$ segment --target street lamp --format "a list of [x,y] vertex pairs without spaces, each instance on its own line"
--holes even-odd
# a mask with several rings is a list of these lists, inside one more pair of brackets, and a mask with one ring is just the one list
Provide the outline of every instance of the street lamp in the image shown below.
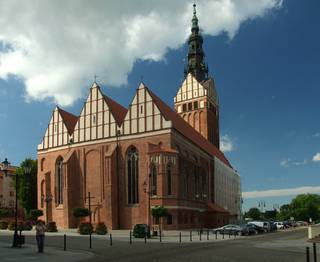
[[15,186],[16,190],[15,197],[15,228],[13,238],[13,242],[12,247],[19,247],[19,240],[17,224],[18,224],[18,175],[16,174],[9,174],[9,168],[10,162],[9,162],[6,157],[5,159],[2,163],[2,168],[1,168],[5,175],[6,176],[11,176],[11,177],[15,176]]
[[49,195],[44,196],[43,194],[41,197],[44,202],[45,200],[46,206],[46,221],[47,225],[49,223],[48,214],[49,213],[48,210],[49,203],[52,201],[53,197],[50,192]]
[[147,223],[150,230],[150,223],[151,225],[150,221],[151,223],[150,214],[150,198],[151,194],[150,185],[150,180],[151,174],[149,174],[148,177],[148,182],[146,181],[144,181],[143,186],[144,194],[145,192],[148,196],[148,219]]

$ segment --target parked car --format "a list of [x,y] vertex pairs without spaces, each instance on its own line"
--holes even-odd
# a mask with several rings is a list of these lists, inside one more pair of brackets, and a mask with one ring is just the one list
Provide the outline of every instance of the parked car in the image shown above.
[[266,221],[251,221],[247,223],[249,224],[253,224],[260,227],[264,229],[264,232],[270,232],[270,222]]
[[271,232],[276,231],[278,230],[277,225],[276,226],[275,222],[270,222],[270,230]]
[[284,229],[285,227],[283,223],[284,222],[278,221],[274,222],[274,223],[277,227],[277,229]]
[[259,233],[264,233],[265,231],[266,230],[262,227],[258,226],[254,224],[247,224],[247,225],[252,227]]
[[233,234],[240,235],[248,235],[249,233],[248,228],[244,226],[234,225],[227,225],[216,229],[214,229],[214,233],[227,234],[228,234],[235,235]]
[[136,238],[143,238],[145,237],[150,238],[151,236],[150,231],[150,227],[146,224],[136,224],[133,229],[133,236]]
[[[249,236],[250,235],[254,235],[259,233],[260,231],[258,227],[256,225],[252,224],[248,224],[246,225],[245,225],[248,231]],[[263,232],[263,229],[262,230]]]

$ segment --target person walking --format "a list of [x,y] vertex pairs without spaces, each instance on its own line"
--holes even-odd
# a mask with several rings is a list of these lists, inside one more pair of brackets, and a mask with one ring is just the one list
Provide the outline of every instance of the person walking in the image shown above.
[[39,220],[38,220],[36,224],[36,238],[38,250],[39,253],[43,253],[44,247],[44,241],[46,228],[43,221]]

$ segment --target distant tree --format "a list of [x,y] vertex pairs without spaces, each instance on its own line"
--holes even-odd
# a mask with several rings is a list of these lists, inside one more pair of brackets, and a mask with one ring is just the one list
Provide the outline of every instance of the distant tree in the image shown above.
[[[19,184],[18,197],[20,204],[25,210],[26,214],[29,215],[31,210],[36,209],[37,209],[37,160],[34,160],[30,158],[28,158],[21,162],[20,166],[17,168],[16,173],[18,176],[19,180]],[[28,167],[27,166],[31,168],[29,174],[25,174],[25,167]]]
[[293,217],[296,220],[309,221],[309,218],[312,218],[313,222],[320,219],[320,195],[314,194],[301,194],[299,195],[298,195],[292,200],[290,204],[283,205],[280,209],[280,213],[278,214],[277,218],[281,220],[288,220]]
[[257,208],[250,208],[249,211],[246,212],[245,215],[246,218],[249,218],[253,220],[260,220],[262,217],[260,210]]
[[264,218],[268,220],[275,220],[277,217],[278,212],[275,208],[274,210],[266,210],[264,214]]

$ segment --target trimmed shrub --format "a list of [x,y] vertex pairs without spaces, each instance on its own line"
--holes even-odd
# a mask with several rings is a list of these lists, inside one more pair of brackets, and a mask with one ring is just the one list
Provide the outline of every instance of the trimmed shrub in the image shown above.
[[25,221],[23,225],[23,230],[30,231],[31,231],[33,226],[33,222],[31,221]]
[[5,217],[9,217],[12,215],[12,211],[11,213],[8,209],[0,209],[0,218]]
[[39,218],[37,217],[43,216],[43,212],[42,210],[34,209],[32,210],[30,210],[30,216],[31,220],[37,221],[36,220]]
[[78,232],[82,235],[87,235],[91,233],[93,233],[93,227],[91,223],[87,222],[86,223],[82,223],[79,225]]
[[89,209],[85,208],[73,208],[72,211],[73,216],[76,217],[85,217],[90,215],[90,213]]
[[56,222],[52,221],[48,223],[46,227],[46,231],[49,232],[58,232],[56,224]]
[[[19,231],[24,230],[24,223],[22,221],[18,221],[17,226],[17,230]],[[15,230],[15,222],[10,222],[8,228],[8,229],[12,231]]]
[[95,229],[95,233],[99,235],[106,235],[108,231],[107,232],[107,228],[106,225],[102,222],[101,222],[97,224]]
[[6,221],[0,221],[0,229],[4,230],[8,228],[8,224],[10,224]]

